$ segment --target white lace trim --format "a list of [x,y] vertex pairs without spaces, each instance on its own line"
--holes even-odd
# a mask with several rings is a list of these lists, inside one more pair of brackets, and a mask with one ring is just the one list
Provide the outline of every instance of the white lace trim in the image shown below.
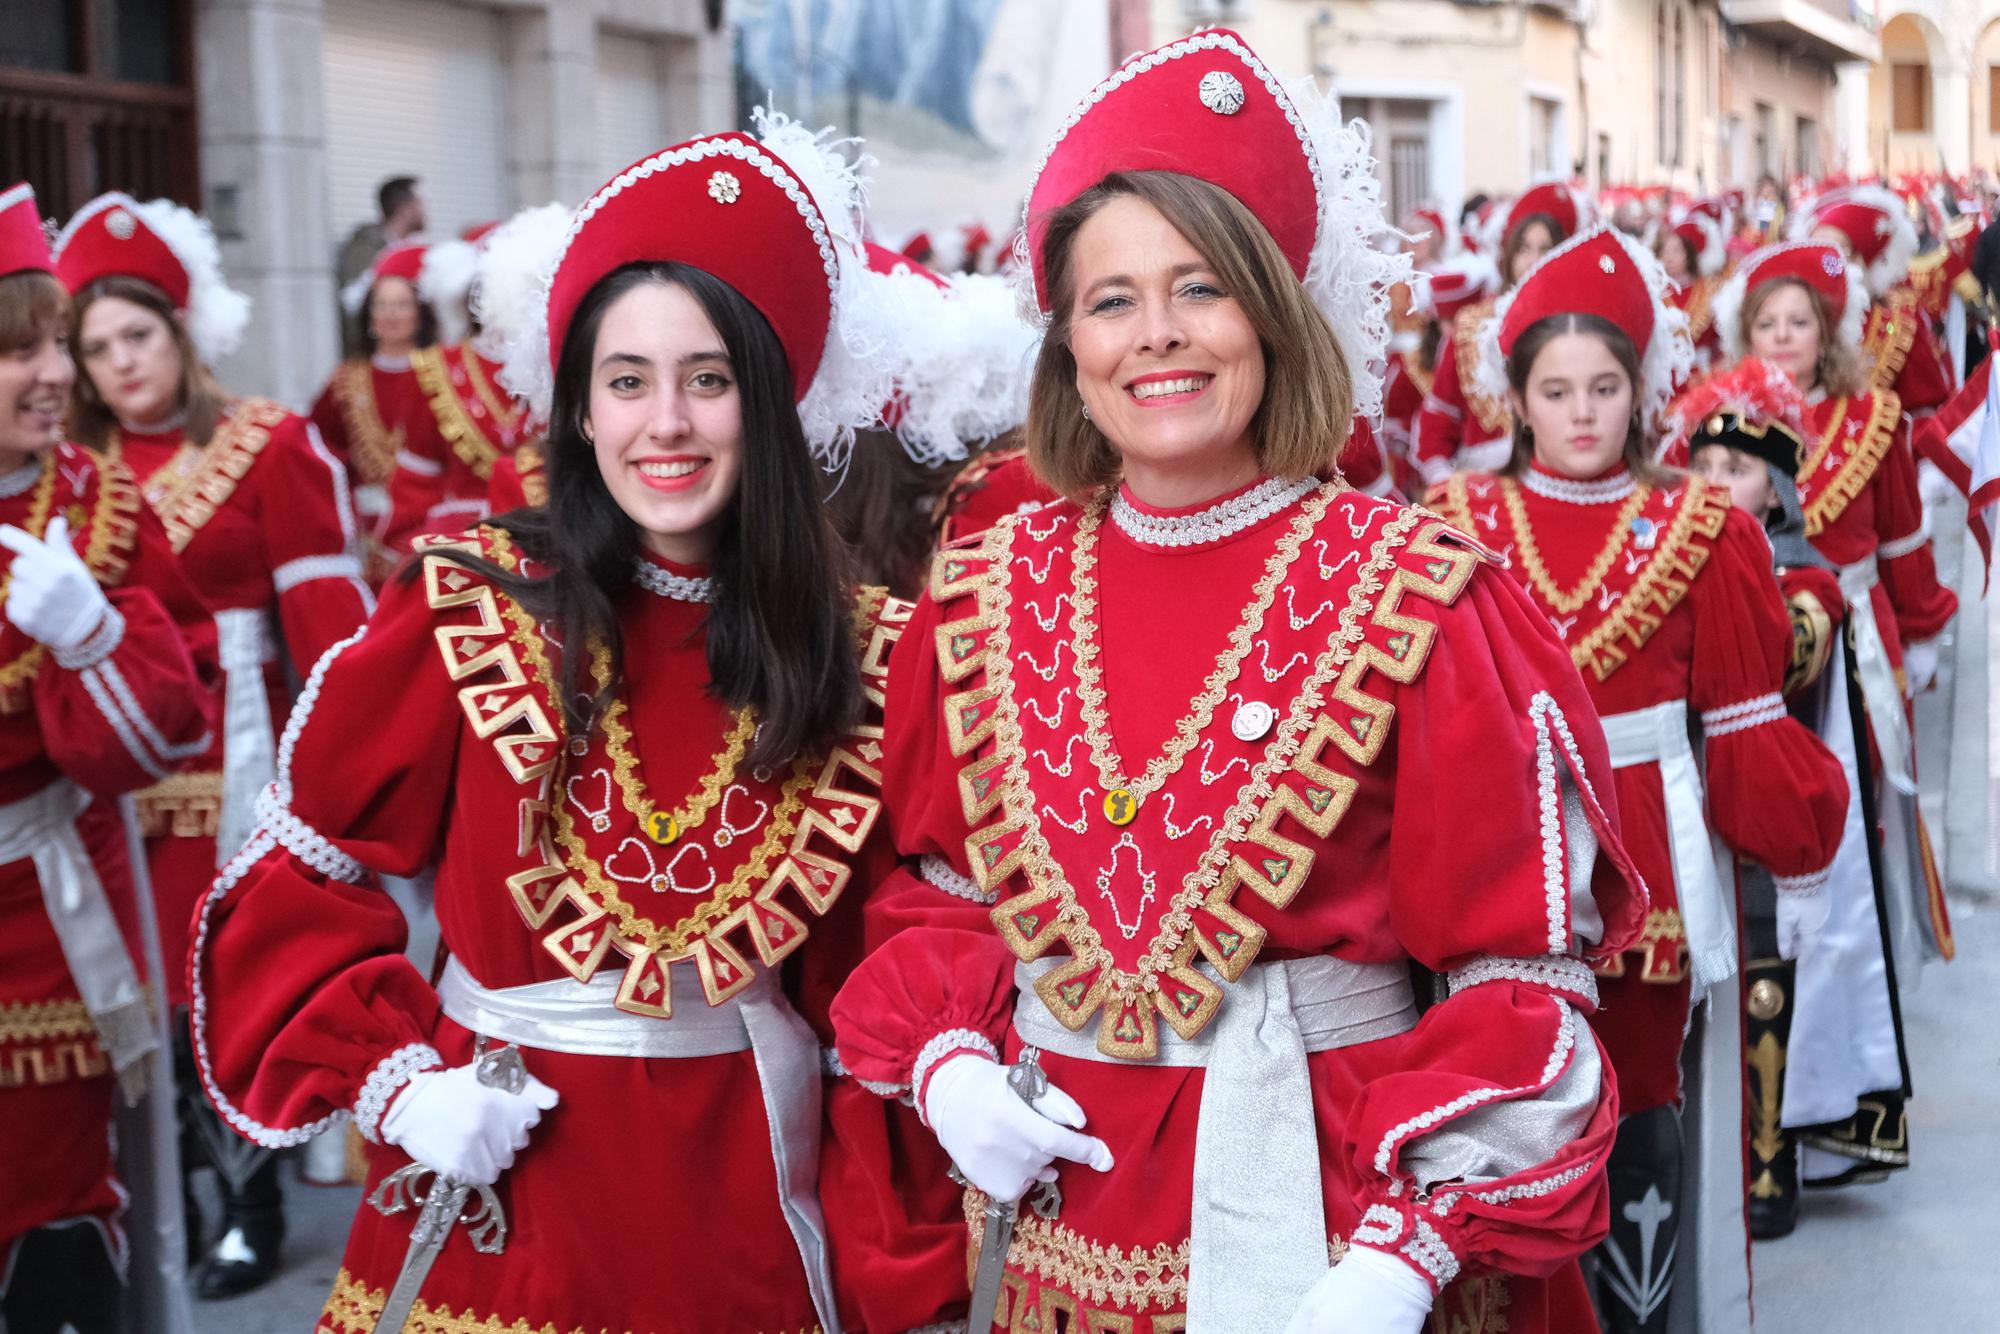
[[1576,1042],[1574,1011],[1564,1000],[1553,996],[1549,998],[1561,1015],[1559,1032],[1539,1082],[1511,1089],[1490,1086],[1474,1090],[1398,1124],[1387,1133],[1378,1147],[1374,1160],[1375,1171],[1386,1177],[1390,1175],[1392,1157],[1403,1141],[1451,1120],[1484,1103],[1498,1099],[1512,1099],[1539,1092],[1549,1086],[1565,1067]]
[[941,891],[981,905],[990,905],[998,901],[998,890],[984,891],[969,877],[957,872],[944,857],[934,854],[923,856],[920,865],[920,875],[923,880]]
[[445,469],[442,462],[426,458],[407,450],[399,450],[394,457],[396,466],[419,476],[428,477],[441,477]]
[[1699,719],[1706,738],[1712,739],[1780,720],[1788,716],[1783,697],[1775,692],[1752,699],[1702,712]]
[[640,557],[634,561],[633,580],[651,593],[675,600],[694,603],[709,603],[713,601],[713,579],[706,577],[690,577],[673,574]]
[[1120,490],[1113,497],[1109,513],[1117,527],[1133,541],[1157,547],[1182,548],[1216,543],[1244,531],[1295,504],[1320,485],[1314,478],[1291,480],[1269,478],[1243,492],[1192,513],[1173,515],[1150,515],[1131,504]]
[[301,557],[285,562],[273,572],[273,585],[276,592],[281,595],[304,583],[331,578],[361,579],[363,574],[362,565],[358,557],[350,554]]
[[96,667],[83,669],[78,675],[93,703],[138,766],[155,780],[163,780],[169,774],[145,747],[131,723],[114,702]]
[[1537,774],[1544,873],[1549,954],[1562,955],[1569,946],[1567,924],[1569,899],[1563,839],[1564,815],[1553,737],[1559,734],[1571,765],[1568,771],[1596,804],[1597,799],[1584,771],[1582,758],[1561,708],[1548,692],[1538,692],[1530,702],[1530,717],[1536,732]]
[[1931,540],[1930,521],[1927,517],[1916,531],[1902,538],[1881,542],[1875,554],[1878,560],[1894,560],[1911,554],[1923,548]]
[[364,1080],[355,1101],[353,1112],[354,1125],[363,1138],[371,1143],[379,1143],[379,1124],[390,1102],[415,1074],[424,1070],[442,1068],[444,1063],[439,1052],[427,1043],[410,1043],[396,1050],[375,1065]]
[[1521,472],[1519,480],[1523,488],[1543,498],[1577,505],[1591,505],[1620,502],[1630,497],[1636,484],[1630,473],[1622,471],[1614,476],[1591,480],[1554,477],[1529,466]]
[[1461,409],[1434,394],[1426,394],[1422,401],[1421,410],[1446,417],[1455,421],[1463,421],[1463,413]]
[[122,641],[126,626],[125,619],[115,606],[108,605],[97,628],[81,643],[71,648],[56,650],[53,656],[58,666],[67,670],[76,671],[95,666],[116,650]]
[[1454,1191],[1433,1197],[1432,1213],[1440,1217],[1448,1216],[1452,1209],[1467,1199],[1504,1207],[1521,1200],[1541,1197],[1569,1185],[1591,1171],[1597,1164],[1593,1158],[1542,1179],[1484,1191]]
[[929,1125],[921,1099],[925,1079],[937,1063],[954,1052],[977,1051],[998,1062],[999,1054],[992,1041],[979,1031],[966,1028],[955,1028],[940,1033],[924,1044],[913,1063],[910,1086],[919,1119],[925,1126]]
[[1368,1207],[1349,1239],[1352,1243],[1384,1249],[1392,1248],[1402,1239],[1405,1229],[1405,1217],[1401,1211],[1386,1205],[1376,1204]]
[[1829,884],[1831,870],[1831,866],[1797,876],[1773,876],[1774,886],[1779,893],[1790,894],[1812,895],[1820,892]]
[[204,755],[210,750],[213,742],[212,734],[205,730],[193,741],[178,745],[169,743],[144,711],[115,661],[107,660],[90,669],[101,677],[140,735],[159,757],[170,766]]
[[1399,1253],[1412,1261],[1429,1275],[1440,1291],[1458,1275],[1460,1266],[1457,1256],[1432,1226],[1421,1217],[1414,1221],[1415,1233],[1401,1248]]
[[1483,956],[1449,973],[1448,978],[1450,993],[1455,995],[1474,986],[1497,981],[1511,981],[1563,992],[1586,1000],[1595,1007],[1599,998],[1594,972],[1580,959],[1565,954],[1531,958],[1516,958],[1500,956]]
[[350,884],[361,884],[365,875],[365,867],[291,812],[280,792],[278,784],[272,783],[259,794],[255,807],[260,826],[272,834],[278,843],[313,870],[328,878]]
[[0,475],[0,499],[13,498],[24,494],[35,486],[41,478],[44,469],[49,466],[47,456],[38,456],[34,464],[20,466]]

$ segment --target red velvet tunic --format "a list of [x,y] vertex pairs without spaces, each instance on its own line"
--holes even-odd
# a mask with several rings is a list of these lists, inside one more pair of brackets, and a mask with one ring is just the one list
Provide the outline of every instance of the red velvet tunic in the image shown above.
[[433,418],[432,429],[411,432],[389,482],[389,510],[383,529],[383,544],[392,557],[407,554],[415,537],[423,533],[456,534],[487,516],[494,467],[520,444],[526,420],[524,407],[497,385],[497,365],[480,356],[469,340],[459,344],[421,349],[411,356],[411,366],[426,405]]
[[[53,514],[68,513],[77,545],[124,622],[122,641],[95,667],[69,670],[8,622],[0,621],[0,803],[17,802],[66,779],[93,795],[77,826],[140,972],[145,979],[124,826],[113,803],[116,796],[157,780],[206,747],[214,660],[213,625],[181,577],[160,524],[147,512],[128,471],[63,444],[30,490],[0,499],[0,520],[40,536]],[[21,1233],[56,1220],[94,1217],[109,1227],[123,1205],[112,1174],[112,1073],[50,920],[33,862],[19,859],[0,868],[0,1183],[0,1266]],[[11,566],[12,553],[0,551],[0,567]]]
[[[134,472],[187,577],[211,612],[245,610],[263,615],[271,634],[263,671],[275,738],[288,711],[292,680],[302,680],[322,653],[365,621],[373,603],[363,583],[356,528],[344,473],[307,420],[266,400],[235,402],[206,448],[189,443],[179,429],[155,433],[121,432],[108,451]],[[186,770],[137,794],[137,804],[157,901],[164,957],[178,961],[186,956],[188,925],[219,864],[215,843],[223,793],[224,728],[217,727],[212,747]],[[186,1005],[185,973],[176,965],[168,980],[169,1000]],[[223,718],[223,682],[218,680],[211,705],[217,719]]]
[[513,509],[546,504],[548,488],[544,442],[529,441],[519,445],[511,454],[496,460],[488,488],[488,511],[492,514],[503,514]]
[[[1076,555],[1086,512],[1067,502],[1004,520],[978,541],[941,552],[890,674],[886,800],[899,852],[929,869],[901,868],[869,908],[894,931],[857,970],[833,1007],[842,1058],[862,1080],[915,1092],[948,1051],[985,1043],[1014,1060],[1017,959],[1062,961],[1024,1001],[1132,1057],[1203,1026],[1231,994],[1192,963],[1235,978],[1250,961],[1330,955],[1357,963],[1413,959],[1442,973],[1501,956],[1487,985],[1463,984],[1404,1035],[1309,1055],[1329,1245],[1338,1252],[1368,1212],[1411,1235],[1409,1137],[1417,1125],[1443,1124],[1476,1098],[1534,1099],[1586,1031],[1568,1007],[1588,1008],[1589,972],[1569,956],[1572,901],[1594,894],[1610,950],[1635,939],[1645,900],[1611,832],[1609,768],[1588,701],[1541,615],[1485,557],[1421,513],[1331,485],[1219,539],[1163,547],[1102,520],[1083,584]],[[1106,1176],[1065,1165],[1061,1214],[1053,1224],[1022,1211],[1002,1299],[1015,1328],[1049,1328],[1058,1309],[1092,1329],[1180,1330],[1187,1301],[1193,1158],[1205,1070],[1044,1054],[1043,1067],[1081,1106],[1119,1164]],[[1488,1193],[1424,1212],[1442,1239],[1430,1275],[1465,1267],[1439,1301],[1454,1320],[1507,1319],[1515,1332],[1581,1329],[1590,1320],[1571,1263],[1606,1227],[1600,1170],[1618,1114],[1608,1080],[1585,1131]],[[1093,758],[1092,735],[1109,737],[1134,769],[1179,735],[1185,758],[1122,828],[1102,816],[1109,787]],[[1593,886],[1567,884],[1556,792],[1559,782],[1581,796],[1603,844]],[[1241,740],[1231,718],[1245,701],[1270,703],[1280,721],[1268,739]],[[1268,616],[1242,620],[1259,583],[1269,585]],[[1246,636],[1239,669],[1217,662],[1234,632]],[[1089,724],[1083,702],[1101,688],[1105,722]],[[1087,658],[1101,673],[1092,687],[1076,667]],[[1215,716],[1181,718],[1193,699]]]
[[[749,728],[709,693],[701,606],[631,587],[618,600],[627,681],[578,755],[567,740],[551,684],[553,645],[518,606],[460,567],[432,555],[413,582],[392,582],[366,631],[320,665],[288,727],[278,787],[291,815],[264,830],[219,882],[203,909],[190,962],[197,1052],[209,1094],[237,1131],[267,1144],[294,1144],[352,1109],[366,1134],[415,1064],[468,1062],[474,1036],[441,1012],[438,992],[403,956],[404,918],[372,873],[409,874],[434,863],[442,948],[489,989],[622,973],[620,1008],[656,1024],[673,975],[699,978],[713,1005],[775,969],[798,1012],[823,1036],[831,994],[862,948],[859,883],[878,878],[880,726],[864,722],[840,748],[775,773],[735,767]],[[676,1060],[530,1049],[524,1064],[562,1097],[498,1186],[514,1229],[502,1257],[478,1256],[461,1230],[452,1234],[421,1292],[418,1316],[473,1326],[631,1331],[799,1331],[817,1324],[798,1250],[780,1212],[771,1136],[751,1051]],[[844,1079],[826,1085],[826,1203],[840,1297],[860,1329],[900,1329],[934,1320],[964,1282],[941,1226],[916,1227],[890,1173],[896,1124],[881,1102]],[[410,1215],[384,1218],[363,1204],[318,1328],[347,1334],[370,1329],[407,1250]],[[715,803],[668,848],[646,838],[607,737],[616,728],[650,799],[686,809],[710,779]],[[872,699],[909,604],[863,597],[855,631]],[[919,1184],[943,1179],[934,1151],[896,1158]],[[408,1160],[391,1145],[371,1150],[370,1185]],[[512,548],[483,528],[478,548],[506,565]]]
[[1671,286],[1667,297],[1671,305],[1689,316],[1689,335],[1696,348],[1695,373],[1697,377],[1719,361],[1721,354],[1721,332],[1715,324],[1712,303],[1714,295],[1726,279],[1726,272],[1696,279],[1688,284]]
[[[1538,472],[1534,485],[1492,476],[1455,478],[1432,497],[1442,514],[1509,556],[1511,569],[1567,644],[1599,715],[1607,717],[1681,700],[1703,726],[1708,823],[1727,847],[1782,877],[1805,877],[1825,870],[1837,847],[1846,807],[1846,784],[1836,759],[1809,730],[1784,713],[1781,692],[1793,642],[1789,614],[1772,569],[1769,545],[1753,519],[1729,508],[1728,492],[1689,477],[1663,489],[1636,487],[1622,469],[1584,484]],[[1687,956],[1661,770],[1657,762],[1624,765],[1615,770],[1622,837],[1653,895],[1652,910],[1637,949],[1603,967],[1603,1004],[1593,1020],[1618,1072],[1622,1107],[1627,1115],[1679,1100],[1679,1054],[1690,1005]]]
[[1507,402],[1488,399],[1474,389],[1473,372],[1478,360],[1477,335],[1481,323],[1493,314],[1493,303],[1483,302],[1461,310],[1439,350],[1435,376],[1416,418],[1413,455],[1416,469],[1430,485],[1442,481],[1456,467],[1463,469],[1494,465],[1492,461],[1460,459],[1461,451],[1494,446],[1510,436],[1512,421]]
[[1919,417],[1933,413],[1949,399],[1954,385],[1946,354],[1915,291],[1902,285],[1869,309],[1862,335],[1863,350],[1871,365],[1870,388],[1876,391],[1893,391],[1904,413]]
[[1056,494],[1029,468],[1025,448],[989,449],[967,462],[941,496],[936,515],[941,541],[947,544],[985,531],[1005,516],[1032,511],[1057,500]]
[[414,438],[435,430],[435,424],[414,371],[405,359],[377,357],[371,360],[353,359],[339,365],[315,402],[309,416],[330,450],[348,468],[356,509],[369,543],[370,581],[379,583],[390,567],[379,551],[380,534],[388,515],[387,486],[396,469],[397,456],[411,447]]
[[1434,383],[1435,371],[1423,368],[1418,349],[1410,349],[1390,357],[1384,386],[1383,439],[1390,455],[1397,487],[1407,495],[1420,494],[1424,486],[1413,462],[1418,415]]

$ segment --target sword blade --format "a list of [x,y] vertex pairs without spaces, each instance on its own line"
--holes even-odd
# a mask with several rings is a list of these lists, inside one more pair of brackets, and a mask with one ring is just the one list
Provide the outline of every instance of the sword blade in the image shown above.
[[983,1334],[994,1325],[1007,1254],[1018,1216],[1019,1202],[1008,1204],[989,1202],[985,1209],[985,1226],[975,1266],[971,1305],[969,1309],[969,1334]]
[[440,1253],[468,1195],[469,1187],[441,1179],[434,1183],[411,1234],[409,1247],[398,1275],[389,1292],[375,1326],[376,1334],[400,1334],[411,1314],[423,1284]]

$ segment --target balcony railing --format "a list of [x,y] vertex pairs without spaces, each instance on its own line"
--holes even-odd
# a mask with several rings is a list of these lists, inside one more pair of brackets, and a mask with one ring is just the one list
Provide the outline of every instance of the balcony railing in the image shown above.
[[1880,40],[1871,23],[1858,20],[1856,10],[1840,0],[1823,3],[1818,0],[1721,0],[1720,11],[1725,22],[1830,64],[1858,61],[1874,62],[1881,58]]

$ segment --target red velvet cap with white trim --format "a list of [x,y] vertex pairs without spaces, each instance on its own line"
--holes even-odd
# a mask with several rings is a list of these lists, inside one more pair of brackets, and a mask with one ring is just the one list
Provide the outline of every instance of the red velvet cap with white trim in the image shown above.
[[121,192],[109,192],[88,202],[69,220],[54,245],[55,273],[74,296],[99,279],[115,276],[136,279],[157,288],[179,312],[192,342],[205,362],[213,363],[239,347],[250,315],[250,299],[228,287],[221,272],[219,247],[206,220],[166,198],[140,202]]
[[1903,198],[1880,186],[1857,185],[1839,188],[1822,195],[1795,216],[1790,229],[1794,239],[1806,240],[1821,226],[1836,231],[1845,239],[1848,250],[1863,267],[1870,293],[1880,298],[1908,276],[1909,265],[1919,249],[1919,239]]
[[1504,249],[1506,244],[1520,227],[1537,215],[1546,216],[1555,223],[1562,235],[1552,239],[1559,243],[1577,234],[1579,227],[1589,220],[1590,212],[1586,203],[1567,181],[1548,181],[1531,187],[1509,207],[1500,235],[1500,248]]
[[1500,287],[1498,271],[1491,259],[1476,253],[1465,253],[1440,261],[1419,275],[1415,304],[1418,311],[1448,326],[1465,306],[1493,295]]
[[1640,358],[1642,383],[1635,387],[1648,422],[1657,422],[1695,363],[1687,316],[1668,301],[1669,281],[1657,258],[1630,237],[1613,228],[1597,225],[1550,251],[1499,304],[1480,330],[1477,378],[1482,392],[1502,399],[1509,388],[1506,363],[1519,337],[1543,319],[1566,314],[1590,314],[1608,321],[1627,336]]
[[1793,279],[1806,285],[1823,305],[1829,323],[1838,328],[1842,342],[1851,348],[1859,343],[1869,300],[1859,266],[1849,261],[1838,246],[1831,243],[1806,241],[1767,246],[1747,256],[1715,295],[1712,305],[1714,327],[1719,331],[1726,356],[1733,361],[1746,353],[1740,325],[1747,297],[1763,285],[1781,279]]
[[1389,253],[1377,243],[1388,230],[1365,124],[1345,124],[1309,79],[1283,83],[1236,32],[1210,28],[1133,58],[1087,93],[1046,150],[1030,188],[1023,219],[1031,260],[1028,275],[1037,309],[1049,311],[1044,243],[1052,214],[1114,172],[1169,171],[1202,179],[1232,194],[1263,224],[1330,324],[1355,377],[1358,416],[1376,416],[1389,337],[1388,292],[1411,274],[1408,256]]
[[32,187],[23,181],[0,193],[0,276],[27,271],[53,272],[53,258]]

